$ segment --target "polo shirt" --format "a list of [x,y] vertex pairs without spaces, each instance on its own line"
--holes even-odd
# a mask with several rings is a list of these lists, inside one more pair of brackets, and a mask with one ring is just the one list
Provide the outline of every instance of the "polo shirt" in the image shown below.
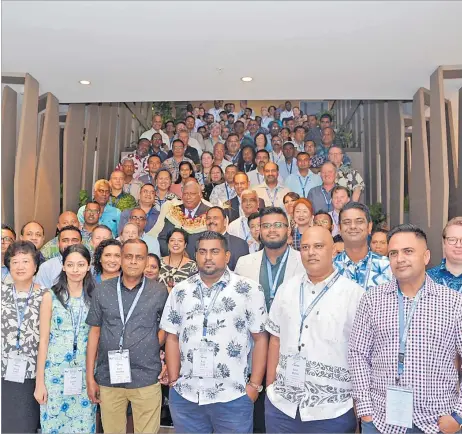
[[[112,232],[114,237],[117,237],[118,231],[118,226],[120,218],[121,212],[120,210],[108,204],[105,207],[102,215],[100,215],[99,224],[105,225],[109,227]],[[77,214],[79,222],[82,224],[84,223],[83,213],[85,208],[85,204],[84,206],[80,207]]]
[[[157,281],[149,279],[144,279],[145,283],[144,289],[134,310],[126,325],[123,348],[129,350],[132,381],[131,383],[111,385],[110,378],[108,356],[108,351],[119,350],[119,341],[122,331],[122,321],[120,317],[117,295],[117,289],[118,277],[106,280],[99,284],[93,294],[90,309],[85,322],[89,325],[101,328],[95,377],[97,383],[102,386],[134,389],[149,386],[158,382],[157,378],[161,371],[160,347],[157,335],[159,328],[159,323],[168,294],[166,288]],[[125,318],[141,286],[141,282],[131,290],[125,287],[120,276],[122,302]]]

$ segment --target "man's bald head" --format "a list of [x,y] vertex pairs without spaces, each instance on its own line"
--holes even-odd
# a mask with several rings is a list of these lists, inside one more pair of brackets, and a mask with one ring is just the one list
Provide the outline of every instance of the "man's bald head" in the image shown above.
[[59,231],[60,230],[66,226],[72,226],[79,227],[79,222],[77,216],[74,212],[70,211],[64,211],[59,217],[57,226]]
[[333,239],[331,233],[325,228],[321,226],[314,226],[307,229],[302,236],[300,246],[300,250],[303,264],[311,281],[315,283],[321,282],[331,275],[334,271],[333,265],[334,249]]

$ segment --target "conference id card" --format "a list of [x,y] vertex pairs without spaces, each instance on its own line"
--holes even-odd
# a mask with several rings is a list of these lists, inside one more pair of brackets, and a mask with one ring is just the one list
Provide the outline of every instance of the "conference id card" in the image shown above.
[[111,384],[132,383],[131,373],[129,351],[127,348],[126,350],[118,351],[119,350],[108,351],[108,355],[110,376],[110,380]]
[[79,395],[82,393],[83,383],[83,368],[69,368],[64,370],[64,388],[63,395],[69,396],[70,395]]
[[202,342],[199,348],[193,351],[193,377],[214,378],[214,352],[213,347],[209,347],[206,342]]
[[302,389],[304,388],[306,371],[306,359],[299,354],[295,354],[288,356],[286,364],[285,380],[284,382],[286,386],[290,386]]
[[413,390],[408,388],[393,386],[387,386],[386,397],[386,424],[409,428],[413,428]]
[[27,363],[27,359],[25,356],[12,353],[8,355],[7,367],[5,376],[5,380],[18,383],[24,383],[25,379]]

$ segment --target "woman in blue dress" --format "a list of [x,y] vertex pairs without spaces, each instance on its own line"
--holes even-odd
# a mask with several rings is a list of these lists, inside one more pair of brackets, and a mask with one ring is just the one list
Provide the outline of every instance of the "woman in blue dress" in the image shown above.
[[63,253],[63,269],[56,284],[44,295],[40,310],[40,339],[37,366],[37,376],[34,396],[41,406],[40,413],[42,433],[95,433],[96,406],[89,401],[86,388],[86,351],[89,327],[85,322],[89,307],[94,284],[90,270],[91,260],[90,253],[82,244],[68,246]]

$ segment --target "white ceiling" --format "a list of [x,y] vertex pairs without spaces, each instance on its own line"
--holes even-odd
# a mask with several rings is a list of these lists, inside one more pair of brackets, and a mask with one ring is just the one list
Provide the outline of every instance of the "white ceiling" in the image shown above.
[[[410,99],[420,86],[429,86],[429,77],[438,65],[462,64],[462,2],[452,1],[360,1],[356,2],[298,1],[186,1],[182,2],[172,1],[2,1],[2,73],[30,73],[39,81],[41,92],[53,92],[61,102],[196,100],[233,99]],[[241,83],[240,77],[249,75],[255,78],[252,83]],[[82,79],[92,80],[92,86],[82,86],[77,82]]]

